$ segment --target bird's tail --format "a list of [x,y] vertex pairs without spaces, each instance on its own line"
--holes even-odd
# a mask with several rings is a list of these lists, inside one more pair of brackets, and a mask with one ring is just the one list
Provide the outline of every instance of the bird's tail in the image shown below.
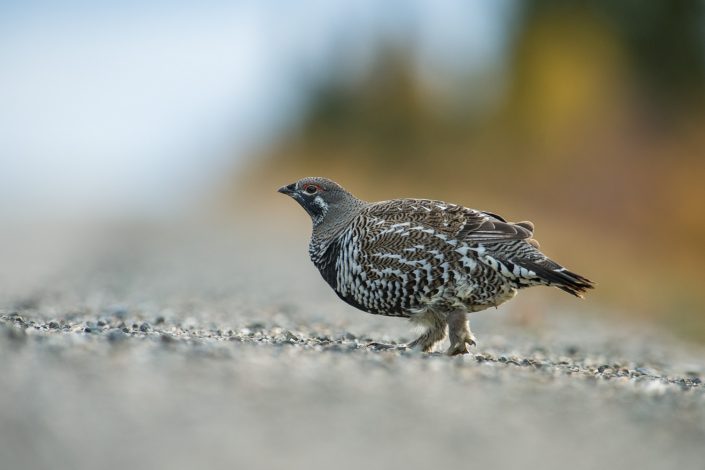
[[549,259],[543,260],[521,260],[520,265],[533,272],[547,285],[556,287],[577,297],[582,298],[586,291],[595,287],[594,282],[580,275],[570,271]]

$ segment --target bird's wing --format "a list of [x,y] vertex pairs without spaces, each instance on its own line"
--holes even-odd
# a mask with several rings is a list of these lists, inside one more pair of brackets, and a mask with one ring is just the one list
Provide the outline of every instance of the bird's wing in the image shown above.
[[517,224],[509,223],[497,215],[439,201],[416,199],[399,199],[371,204],[365,212],[365,216],[378,220],[384,220],[385,224],[409,224],[410,228],[417,227],[433,230],[435,234],[472,243],[485,243],[512,240],[521,240],[530,239],[532,235],[531,224],[523,223]]

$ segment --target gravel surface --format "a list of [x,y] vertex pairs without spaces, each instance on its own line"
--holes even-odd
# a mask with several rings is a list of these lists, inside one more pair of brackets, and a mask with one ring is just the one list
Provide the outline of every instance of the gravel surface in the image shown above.
[[[480,342],[471,355],[449,358],[440,353],[424,354],[405,349],[403,342],[414,337],[407,322],[364,314],[342,304],[324,285],[306,259],[305,240],[262,251],[251,241],[228,244],[208,243],[207,251],[175,249],[180,244],[135,244],[123,242],[89,256],[90,262],[71,262],[32,288],[4,297],[0,312],[0,469],[177,468],[418,468],[487,466],[493,468],[664,468],[705,469],[705,355],[702,349],[629,324],[615,324],[608,315],[590,315],[600,307],[587,301],[572,311],[561,295],[544,288],[503,308],[473,316],[473,329]],[[528,323],[523,320],[535,300],[547,297],[556,304]]]

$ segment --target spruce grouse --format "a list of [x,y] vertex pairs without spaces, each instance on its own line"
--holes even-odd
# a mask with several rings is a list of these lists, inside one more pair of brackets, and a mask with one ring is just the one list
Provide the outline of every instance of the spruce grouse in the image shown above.
[[534,225],[530,222],[512,223],[495,214],[435,200],[417,199],[399,199],[370,203],[358,199],[333,181],[318,177],[307,177],[277,190],[296,200],[311,216],[313,227],[309,248],[310,257],[326,281],[345,302],[368,313],[408,318],[426,327],[426,331],[409,345],[428,352],[448,335],[450,339],[449,355],[468,353],[467,347],[476,344],[465,314],[497,306],[514,297],[519,289],[537,285],[554,286],[578,297],[594,286],[591,281],[562,267],[541,253],[537,242],[532,239]]

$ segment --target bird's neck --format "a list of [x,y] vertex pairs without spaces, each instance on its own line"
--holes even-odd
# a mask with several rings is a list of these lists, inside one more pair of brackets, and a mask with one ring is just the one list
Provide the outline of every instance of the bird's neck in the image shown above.
[[346,210],[339,213],[328,213],[321,221],[313,224],[311,243],[319,244],[327,244],[326,242],[335,238],[347,228],[350,224],[359,214],[367,204],[362,200],[354,199],[346,209]]

